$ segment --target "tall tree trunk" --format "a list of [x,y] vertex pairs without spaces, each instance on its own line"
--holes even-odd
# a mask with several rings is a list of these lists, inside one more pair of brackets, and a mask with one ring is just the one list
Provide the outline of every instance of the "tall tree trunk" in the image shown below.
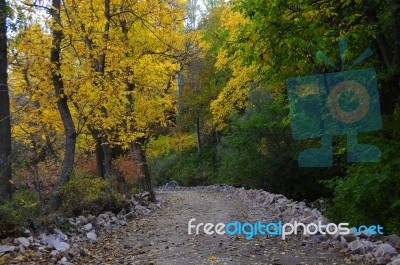
[[10,198],[12,190],[10,181],[12,176],[11,171],[11,132],[10,109],[10,104],[8,88],[8,76],[7,69],[8,65],[7,56],[7,27],[6,23],[7,15],[7,5],[5,0],[0,0],[0,201]]
[[100,132],[90,127],[91,134],[95,141],[96,168],[97,174],[100,178],[107,179],[111,179],[112,175],[112,151],[108,144],[107,139],[104,135],[102,138]]
[[61,44],[63,37],[63,33],[61,29],[57,29],[61,26],[60,5],[60,0],[52,0],[52,8],[50,12],[53,19],[52,41],[51,58],[51,63],[55,66],[52,72],[52,79],[57,99],[57,106],[64,126],[65,138],[65,150],[62,169],[55,186],[53,201],[53,207],[58,208],[61,202],[59,194],[59,188],[69,181],[74,166],[76,135],[76,130],[68,104],[68,98],[64,93],[64,85],[61,73],[61,60],[60,56],[61,52]]
[[96,133],[92,133],[92,135],[95,140],[95,148],[96,166],[97,176],[103,178],[104,178],[104,158],[102,145],[101,140]]
[[196,118],[196,134],[197,142],[198,156],[201,156],[201,143],[200,126],[200,115],[198,114]]
[[[107,131],[101,131],[97,129],[91,129],[91,133],[96,142],[96,164],[97,172],[98,176],[104,179],[111,179],[112,175],[112,150],[109,145],[107,136],[106,135]],[[106,52],[104,51],[97,57],[90,55],[90,57],[93,61],[93,68],[96,72],[104,77],[106,65]],[[103,35],[103,41],[107,44],[109,40],[110,21],[111,17],[110,12],[110,0],[104,0],[104,14],[107,20],[105,24]],[[84,40],[88,49],[92,52],[96,46],[90,38],[87,35]],[[107,115],[107,111],[105,107],[102,107],[101,110],[105,118]],[[102,87],[102,81],[95,81],[96,85]]]
[[[133,163],[139,162],[140,170],[143,176],[139,178],[137,183],[140,191],[144,191],[149,192],[150,196],[150,200],[154,202],[156,200],[154,191],[152,185],[150,172],[144,148],[144,141],[140,143],[132,141],[129,146],[130,146],[131,160],[132,158]],[[126,107],[129,113],[134,111],[134,100],[131,93],[127,94],[128,103]],[[121,22],[122,31],[125,35],[127,41],[129,36],[127,36],[128,30],[126,26],[126,20]],[[135,84],[125,80],[128,92],[133,92],[135,88]],[[127,130],[134,131],[134,126],[129,127],[126,123]],[[126,70],[127,76],[132,71],[128,68]]]
[[112,175],[112,151],[108,143],[108,140],[106,136],[104,136],[101,138],[102,144],[104,167],[104,179],[108,180],[111,179]]
[[138,162],[143,176],[138,179],[138,184],[140,192],[141,191],[145,191],[150,193],[150,197],[151,201],[155,201],[155,194],[152,185],[150,172],[146,157],[145,151],[143,145],[135,142],[130,143],[130,150],[132,158]]

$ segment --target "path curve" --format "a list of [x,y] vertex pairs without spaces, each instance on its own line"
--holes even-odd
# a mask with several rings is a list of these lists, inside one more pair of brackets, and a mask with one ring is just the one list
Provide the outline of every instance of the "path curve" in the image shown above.
[[311,244],[299,236],[292,236],[283,241],[279,236],[264,236],[258,235],[250,240],[246,240],[242,237],[238,237],[226,235],[188,235],[188,221],[192,218],[196,218],[195,224],[210,222],[215,224],[219,222],[227,223],[236,220],[243,222],[256,220],[251,220],[255,213],[248,212],[249,205],[239,199],[229,198],[226,193],[205,191],[165,191],[157,194],[166,202],[165,207],[156,211],[148,216],[129,222],[128,226],[120,228],[113,232],[101,232],[97,241],[87,248],[87,254],[81,262],[88,264],[155,264],[162,265],[215,264],[242,265],[261,264],[286,264],[290,265],[305,264],[326,264],[333,265],[352,264],[343,258],[338,251]]

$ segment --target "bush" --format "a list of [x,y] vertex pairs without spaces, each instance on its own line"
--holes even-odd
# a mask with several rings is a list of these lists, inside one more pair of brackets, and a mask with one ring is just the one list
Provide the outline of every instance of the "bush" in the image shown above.
[[215,149],[210,147],[204,146],[201,155],[199,156],[196,149],[177,154],[173,154],[169,156],[161,158],[153,159],[151,164],[151,168],[156,181],[154,182],[158,185],[162,185],[172,180],[175,180],[183,186],[188,186],[207,185],[213,183],[216,175]]
[[202,153],[199,157],[197,149],[193,149],[192,152],[189,152],[179,155],[174,165],[168,169],[167,173],[170,177],[175,179],[177,181],[182,185],[187,186],[192,186],[207,185],[212,183],[216,175],[215,149],[208,147],[203,146]]
[[5,236],[11,233],[19,227],[25,226],[29,226],[35,222],[40,213],[40,200],[38,194],[28,189],[21,189],[14,192],[10,201],[7,201],[0,206],[0,237]]
[[328,196],[329,189],[323,187],[318,181],[332,176],[332,170],[322,169],[299,168],[296,160],[299,152],[304,149],[309,142],[293,141],[288,118],[288,111],[283,105],[273,101],[262,101],[248,108],[242,117],[238,117],[224,137],[221,145],[218,150],[219,167],[218,182],[231,184],[235,186],[243,186],[247,188],[261,188],[270,192],[279,193],[296,200],[314,200],[321,196]]
[[328,214],[331,219],[338,222],[345,221],[354,226],[363,224],[368,225],[375,225],[379,224],[384,227],[384,231],[388,233],[395,233],[400,234],[400,177],[399,173],[400,169],[400,158],[397,151],[400,150],[400,144],[398,140],[400,135],[400,116],[398,112],[394,115],[384,120],[384,130],[373,138],[370,136],[364,138],[362,142],[374,144],[379,147],[382,153],[381,163],[359,163],[348,166],[346,176],[327,183],[335,189],[335,195],[332,206],[328,210]]
[[186,134],[175,134],[172,136],[160,136],[156,139],[151,141],[148,146],[147,151],[151,172],[156,186],[163,185],[172,180],[176,180],[182,185],[186,186],[203,185],[210,184],[211,180],[215,175],[215,149],[205,146],[203,148],[201,156],[198,155],[196,145],[196,135],[192,133]]
[[177,163],[179,156],[178,154],[172,154],[170,155],[165,157],[161,157],[153,158],[149,160],[149,164],[152,177],[154,180],[154,185],[156,186],[160,186],[164,185],[174,179],[176,179],[174,177],[169,175],[169,170],[173,165]]
[[62,210],[69,215],[78,215],[84,213],[98,214],[105,211],[111,211],[116,213],[122,210],[123,208],[128,209],[130,206],[129,202],[119,193],[110,187],[110,183],[103,179],[96,177],[86,177],[88,176],[81,177],[73,176],[73,178],[65,185],[61,188],[62,202]]

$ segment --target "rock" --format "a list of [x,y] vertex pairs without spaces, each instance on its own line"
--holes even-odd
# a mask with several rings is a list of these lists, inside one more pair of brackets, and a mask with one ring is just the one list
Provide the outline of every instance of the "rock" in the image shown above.
[[385,258],[383,257],[378,257],[376,260],[376,264],[380,265],[387,264],[387,262]]
[[52,250],[50,254],[50,256],[55,256],[59,254],[59,251],[55,250]]
[[19,243],[17,244],[19,244],[23,245],[25,248],[30,246],[30,243],[28,239],[24,237],[20,237],[15,240]]
[[19,245],[19,252],[21,255],[25,255],[26,253],[24,245],[20,244],[22,245]]
[[57,228],[55,229],[54,230],[55,234],[55,238],[59,238],[61,240],[59,241],[64,241],[68,239],[68,236],[61,231],[61,230]]
[[389,264],[388,262],[388,265],[400,265],[400,257],[397,257],[393,259],[392,260]]
[[134,212],[129,212],[129,213],[125,215],[125,218],[129,220],[130,219],[132,219],[136,217]]
[[121,226],[127,226],[127,222],[123,220],[120,220],[119,223]]
[[117,218],[120,220],[124,219],[125,214],[126,216],[126,211],[124,207],[117,215]]
[[381,241],[386,240],[386,237],[384,235],[378,234],[370,234],[368,238],[371,241]]
[[106,231],[111,232],[112,230],[112,224],[109,222],[105,222],[103,226],[103,227]]
[[68,258],[64,257],[62,259],[57,262],[57,264],[62,265],[70,265],[74,263],[70,263],[67,259]]
[[353,241],[348,244],[348,248],[353,252],[351,253],[358,254],[363,254],[365,253],[364,246],[360,243],[361,242],[357,239]]
[[169,189],[170,188],[175,188],[180,186],[178,182],[174,180],[170,182],[169,181],[166,185],[165,183],[165,188]]
[[95,240],[93,241],[97,240],[97,236],[96,233],[92,232],[90,232],[86,234],[87,238],[91,240]]
[[321,217],[321,212],[316,209],[314,209],[312,210],[312,214],[316,219],[320,217]]
[[87,218],[88,222],[92,222],[95,221],[96,217],[94,215],[88,214]]
[[93,226],[91,223],[89,223],[85,225],[84,226],[85,231],[89,231],[92,230]]
[[14,252],[14,251],[16,247],[15,246],[1,245],[0,248],[0,256],[4,255],[6,253]]
[[305,224],[309,224],[313,222],[315,219],[315,217],[311,215],[301,220],[301,222]]
[[22,231],[22,235],[25,237],[31,237],[32,235],[31,231],[27,229],[25,229]]
[[55,250],[62,252],[63,252],[69,249],[70,247],[68,243],[60,241],[59,239],[56,239],[53,244]]
[[396,235],[391,235],[387,237],[387,242],[395,248],[399,246],[400,246],[400,237]]
[[119,220],[114,216],[112,216],[111,219],[111,223],[114,224]]
[[86,217],[82,216],[78,216],[76,219],[77,224],[80,225],[84,225],[88,223],[88,219]]
[[352,233],[348,233],[350,234],[342,235],[346,240],[348,242],[352,242],[356,240],[357,240],[357,236],[354,234]]
[[374,248],[376,245],[370,241],[364,240],[362,241],[361,242],[362,246],[363,245],[366,252],[371,252]]
[[396,250],[390,244],[384,243],[385,244],[381,244],[375,252],[374,254],[376,258],[380,257],[384,257],[386,255],[384,254],[388,254],[392,257],[396,256],[398,254]]

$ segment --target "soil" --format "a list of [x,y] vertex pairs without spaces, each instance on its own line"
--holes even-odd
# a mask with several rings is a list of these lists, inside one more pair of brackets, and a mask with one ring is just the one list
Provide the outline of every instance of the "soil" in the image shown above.
[[164,191],[156,194],[165,201],[166,206],[138,220],[129,221],[128,225],[111,232],[100,231],[97,242],[88,245],[79,260],[79,264],[158,264],[162,265],[215,264],[242,265],[259,264],[326,264],[333,265],[352,264],[338,250],[319,244],[312,244],[302,236],[291,235],[285,241],[279,236],[272,236],[258,235],[247,241],[244,236],[220,235],[207,235],[203,232],[198,235],[188,235],[188,223],[190,219],[195,218],[194,224],[211,222],[215,224],[221,222],[226,224],[232,221],[251,222],[257,221],[257,214],[251,206],[239,199],[230,198],[224,193],[204,191]]

